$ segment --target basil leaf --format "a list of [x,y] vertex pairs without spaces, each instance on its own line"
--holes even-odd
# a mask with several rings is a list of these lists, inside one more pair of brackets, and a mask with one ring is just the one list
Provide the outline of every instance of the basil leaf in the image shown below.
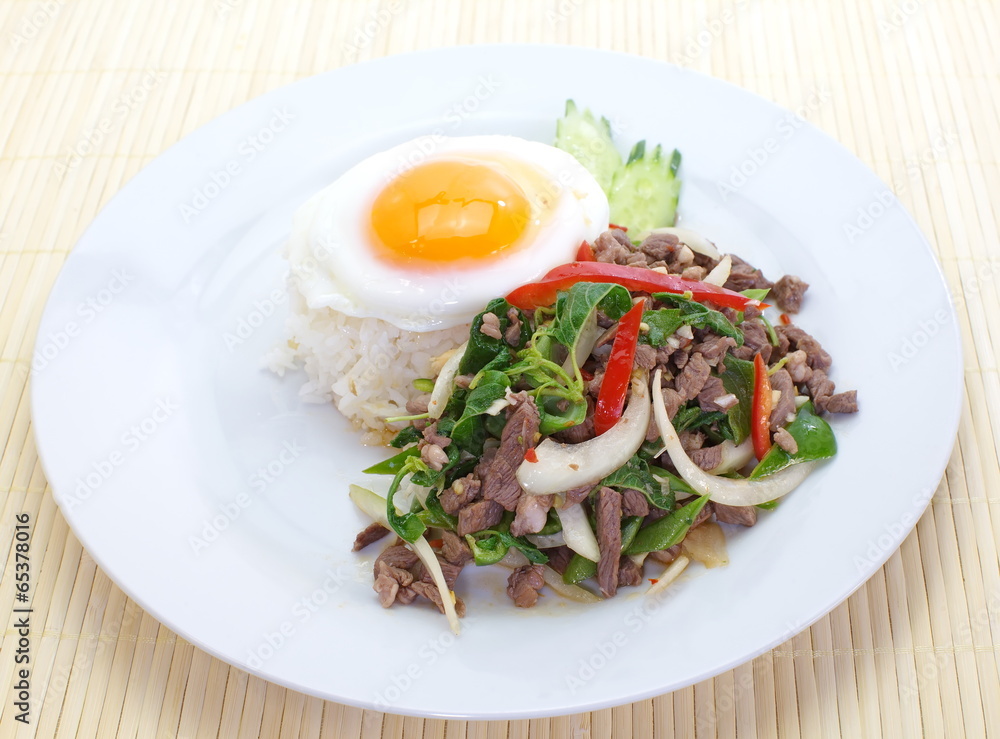
[[685,322],[680,309],[661,309],[643,312],[642,322],[650,326],[647,334],[640,333],[638,341],[656,347],[665,346],[668,338],[676,332]]
[[770,291],[770,287],[766,289],[749,289],[741,291],[741,294],[753,300],[763,301]]
[[390,446],[397,448],[402,448],[420,440],[423,436],[414,426],[407,426],[398,433],[390,443]]
[[427,527],[431,527],[451,530],[455,530],[457,526],[457,517],[449,514],[445,512],[441,505],[436,490],[431,490],[428,494],[425,500],[425,509],[417,514],[420,519]]
[[728,353],[724,361],[725,371],[720,376],[726,391],[736,396],[738,401],[727,413],[734,443],[739,444],[743,442],[749,434],[754,387],[754,367],[753,362],[738,359]]
[[423,534],[427,527],[417,514],[409,513],[401,515],[397,513],[393,498],[403,479],[411,471],[411,467],[408,463],[397,471],[388,491],[386,498],[387,518],[391,528],[398,536],[408,542],[413,542]]
[[[459,366],[459,372],[463,374],[475,373],[479,371],[498,355],[504,353],[509,354],[510,346],[504,339],[507,328],[511,325],[507,314],[512,306],[503,298],[496,298],[489,303],[484,310],[476,316],[470,329],[468,345]],[[499,320],[499,328],[502,337],[498,339],[482,333],[483,317],[486,313],[494,313]],[[520,335],[516,349],[522,348],[531,337],[531,328],[522,312],[518,309],[517,314],[521,322]]]
[[738,346],[742,346],[744,342],[743,333],[727,319],[725,315],[698,302],[680,295],[669,293],[656,293],[652,296],[660,302],[675,306],[680,310],[685,324],[689,325],[695,328],[709,329],[722,336],[727,336],[733,338]]
[[554,339],[566,347],[571,357],[575,355],[575,349],[585,329],[600,308],[611,320],[617,320],[632,307],[630,292],[622,286],[610,283],[598,283],[580,282],[573,285],[568,291],[559,293],[557,298],[555,319],[551,334]]
[[644,494],[651,505],[664,510],[671,510],[674,505],[674,495],[668,490],[667,494],[663,492],[661,483],[654,478],[647,462],[636,454],[623,466],[602,480],[600,485],[609,487],[622,491],[628,489],[638,490]]
[[510,548],[517,548],[532,564],[544,564],[548,562],[548,556],[522,537],[511,536],[507,531],[496,529],[487,529],[465,536],[473,552],[474,561],[478,565],[485,565],[494,564],[502,559]]
[[797,454],[791,455],[775,443],[749,476],[752,479],[763,477],[777,472],[797,463],[834,457],[837,450],[835,436],[829,424],[815,413],[811,402],[807,402],[798,412],[795,419],[785,427],[795,440],[798,446]]
[[[651,473],[667,482],[671,498],[673,498],[677,492],[696,497],[697,493],[688,483],[678,476],[663,468],[650,465],[650,469]],[[672,506],[665,509],[669,511]]]
[[479,384],[468,392],[462,414],[452,429],[451,438],[455,444],[475,455],[481,454],[485,436],[484,420],[480,417],[487,412],[496,401],[503,399],[510,385],[510,381],[505,373],[493,370],[481,372]]

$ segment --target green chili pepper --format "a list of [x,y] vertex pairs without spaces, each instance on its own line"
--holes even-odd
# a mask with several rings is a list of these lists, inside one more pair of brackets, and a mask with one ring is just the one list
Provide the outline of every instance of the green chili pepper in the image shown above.
[[655,521],[639,531],[626,552],[631,555],[666,549],[680,542],[687,533],[696,517],[709,500],[708,496],[702,496],[668,515]]
[[568,584],[576,584],[596,575],[597,569],[597,564],[579,554],[574,553],[563,575],[563,581]]
[[416,447],[411,447],[390,458],[368,468],[362,471],[366,474],[396,475],[404,466],[409,458],[420,455],[420,450]]

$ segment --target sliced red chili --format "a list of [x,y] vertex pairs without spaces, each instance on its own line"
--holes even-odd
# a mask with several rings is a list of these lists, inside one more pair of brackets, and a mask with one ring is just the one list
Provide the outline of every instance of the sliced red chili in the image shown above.
[[628,231],[628,227],[617,225],[613,223],[609,224],[609,229],[617,229],[626,232]]
[[770,426],[770,417],[772,409],[772,389],[766,366],[762,357],[758,352],[754,359],[754,392],[751,416],[751,437],[755,455],[758,460],[763,459],[771,447]]
[[622,415],[631,375],[644,305],[644,301],[638,303],[622,317],[619,323],[598,397],[594,418],[595,432],[600,435],[615,425]]
[[792,322],[790,317],[787,313],[782,313],[779,317],[780,322],[785,325],[789,325]]
[[709,302],[721,307],[730,307],[742,312],[748,303],[760,304],[739,293],[713,285],[659,272],[646,268],[598,262],[577,262],[558,266],[551,270],[539,281],[516,288],[507,297],[508,302],[524,311],[554,305],[558,293],[579,282],[613,283],[621,285],[631,291],[644,291],[649,293],[664,292],[679,294],[690,292],[695,300]]
[[538,461],[537,454],[534,448],[530,448],[525,451],[524,460],[534,464]]
[[576,261],[581,262],[592,262],[596,260],[594,252],[589,242],[583,240],[578,250],[576,257]]
[[443,548],[443,539],[437,539],[429,540],[428,544],[434,548]]

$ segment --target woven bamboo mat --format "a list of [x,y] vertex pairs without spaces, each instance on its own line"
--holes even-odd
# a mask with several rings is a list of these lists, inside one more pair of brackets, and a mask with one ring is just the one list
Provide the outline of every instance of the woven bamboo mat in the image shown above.
[[[1000,83],[1000,5],[985,0],[781,3],[772,0],[700,1],[613,0],[318,2],[63,0],[0,0],[0,418],[1,543],[6,556],[0,599],[5,618],[15,605],[13,543],[17,513],[29,512],[33,523],[33,724],[25,727],[13,720],[16,631],[8,619],[0,649],[0,737],[526,737],[983,736],[999,730],[1000,504],[996,431],[1000,423],[1000,383],[993,346],[1000,324],[997,215]],[[892,186],[936,247],[954,294],[965,340],[965,400],[957,447],[929,510],[884,568],[842,606],[792,640],[729,673],[656,699],[592,713],[543,720],[487,723],[427,721],[368,712],[314,699],[268,683],[209,657],[145,614],[99,570],[68,529],[41,474],[29,420],[28,367],[43,302],[68,251],[101,207],[144,165],[191,130],[247,99],[305,76],[368,58],[426,47],[500,41],[572,43],[625,50],[686,65],[726,79],[794,109],[821,88],[836,102],[808,112],[811,121],[845,144]]]

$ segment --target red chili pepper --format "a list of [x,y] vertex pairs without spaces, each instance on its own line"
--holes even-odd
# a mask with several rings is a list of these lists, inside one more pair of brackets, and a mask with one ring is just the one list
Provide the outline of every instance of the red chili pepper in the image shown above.
[[594,374],[586,370],[581,368],[580,373],[581,371],[581,376],[585,381],[589,382],[594,379]]
[[532,310],[554,304],[559,291],[565,290],[579,282],[613,283],[621,285],[630,291],[665,292],[680,294],[691,292],[694,300],[710,302],[721,307],[729,307],[742,311],[748,303],[758,303],[739,293],[713,285],[662,273],[646,268],[596,262],[575,262],[558,266],[551,270],[539,281],[516,288],[507,297],[508,302],[523,310]]
[[537,455],[534,448],[530,448],[525,451],[524,460],[535,464],[538,460]]
[[643,301],[637,304],[623,316],[619,322],[608,363],[599,393],[594,416],[594,425],[597,436],[602,434],[616,424],[622,414],[631,375],[644,305]]
[[629,228],[611,223],[610,223],[608,228],[611,229],[617,229],[627,233],[628,229]]
[[659,579],[657,578],[649,578],[649,582],[654,585],[659,582]]
[[432,539],[434,540],[429,540],[428,544],[434,548],[443,548],[443,539]]
[[785,325],[791,324],[791,318],[786,313],[782,313],[779,317],[780,322]]
[[588,241],[583,241],[580,246],[576,255],[576,261],[581,262],[592,262],[597,260],[591,246]]
[[754,392],[751,417],[751,435],[755,455],[759,461],[764,457],[771,447],[771,441],[769,425],[772,408],[772,389],[766,366],[762,357],[758,352],[754,359]]

